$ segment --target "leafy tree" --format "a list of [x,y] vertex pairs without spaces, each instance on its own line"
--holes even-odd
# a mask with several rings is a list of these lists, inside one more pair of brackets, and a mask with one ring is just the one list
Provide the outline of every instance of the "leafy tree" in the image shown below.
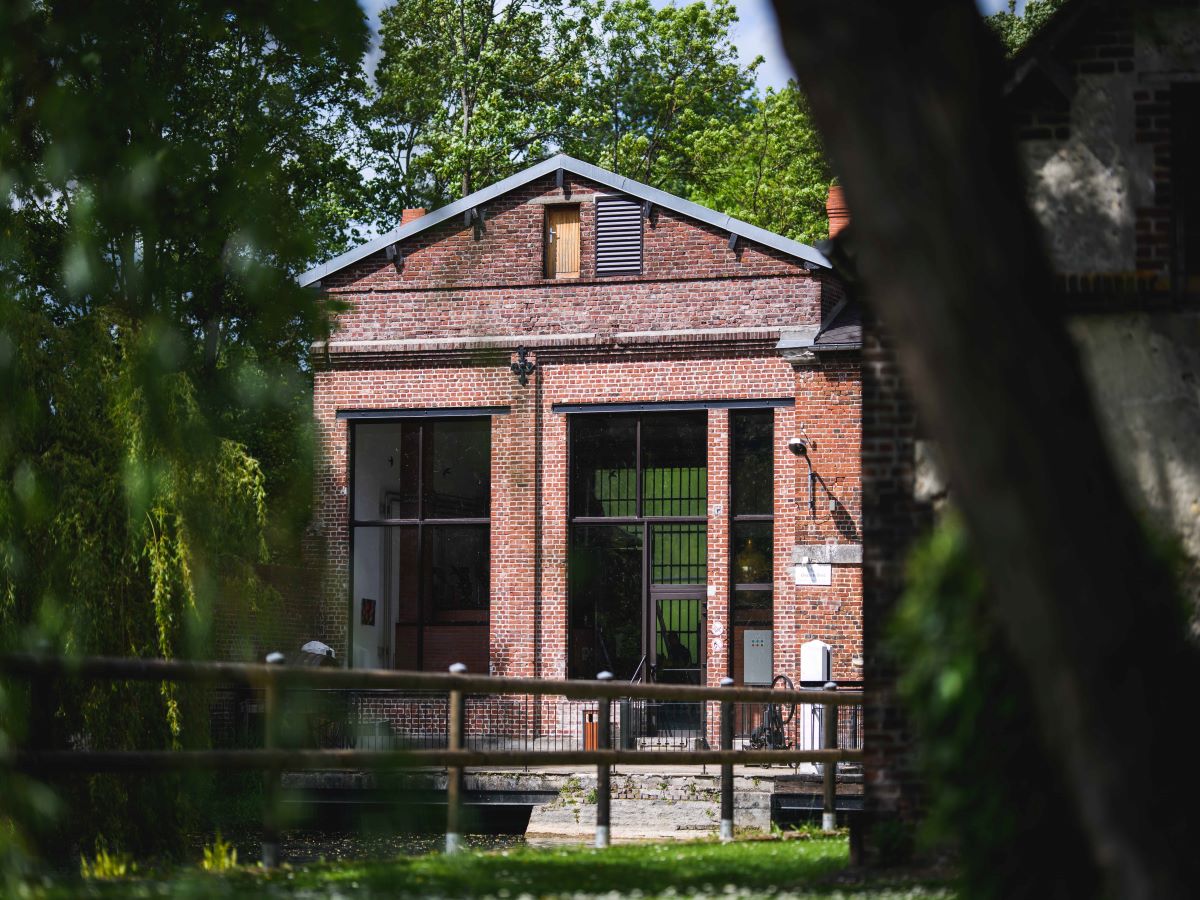
[[[268,556],[268,517],[287,520],[285,500],[306,494],[306,347],[326,330],[329,310],[291,277],[311,260],[340,248],[348,238],[345,211],[360,202],[342,125],[360,88],[358,66],[365,43],[364,17],[352,0],[289,0],[272,4],[194,0],[118,0],[105,4],[43,1],[0,5],[0,386],[6,399],[0,410],[0,628],[8,647],[26,645],[39,633],[69,652],[161,656],[204,653],[212,603],[258,604],[267,612],[274,599],[256,568]],[[207,711],[169,687],[96,684],[59,692],[53,739],[114,748],[188,745],[206,740]],[[158,784],[93,777],[76,799],[84,805],[70,826],[107,834],[119,846],[140,851],[171,844],[186,813],[174,792]]]
[[828,237],[826,202],[831,175],[803,93],[793,81],[780,91],[768,89],[765,96],[753,98],[750,114],[717,124],[701,133],[694,142],[695,180],[686,193],[689,199],[809,244]]
[[[655,8],[646,0],[521,0],[505,4],[490,0],[421,0],[393,4],[381,14],[382,55],[376,74],[378,88],[367,125],[374,224],[383,230],[394,225],[403,206],[437,206],[508,175],[558,149],[686,197],[704,181],[708,197],[723,193],[708,170],[714,156],[732,151],[736,140],[750,132],[746,122],[761,106],[771,127],[789,125],[778,101],[758,101],[754,94],[753,65],[741,67],[729,32],[737,17],[730,0]],[[768,154],[778,145],[759,142]]]
[[730,31],[738,16],[730,0],[655,8],[646,0],[598,0],[583,6],[596,25],[587,56],[584,83],[562,144],[566,152],[662,189],[684,195],[700,180],[695,143],[707,132],[730,126],[751,115],[754,92],[753,72],[759,61],[741,67]]
[[402,206],[437,206],[509,174],[542,157],[560,136],[568,101],[578,94],[580,46],[589,21],[578,9],[569,13],[563,0],[415,0],[393,4],[381,13],[382,54],[376,71],[377,91],[368,129],[372,154],[374,219],[381,228],[393,227]]
[[987,19],[989,25],[1000,39],[1010,57],[1014,55],[1035,35],[1064,4],[1067,0],[1027,0],[1023,11],[1018,14],[1016,0],[1009,0],[1007,9],[998,11]]

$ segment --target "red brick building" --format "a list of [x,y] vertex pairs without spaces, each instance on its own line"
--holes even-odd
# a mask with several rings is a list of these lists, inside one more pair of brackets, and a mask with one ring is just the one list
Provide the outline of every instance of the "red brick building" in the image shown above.
[[316,524],[328,561],[317,631],[345,665],[443,670],[455,660],[496,675],[590,678],[607,668],[620,679],[660,679],[715,684],[724,676],[761,681],[776,672],[798,678],[800,645],[815,638],[830,644],[835,679],[861,678],[860,395],[858,320],[820,251],[565,156],[555,157],[434,212],[409,211],[399,229],[310,271],[301,280],[348,304],[329,342],[315,354],[315,408],[320,440]]

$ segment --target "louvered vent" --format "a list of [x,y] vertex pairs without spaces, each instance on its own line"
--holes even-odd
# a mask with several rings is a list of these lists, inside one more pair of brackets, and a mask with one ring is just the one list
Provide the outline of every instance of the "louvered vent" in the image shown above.
[[621,197],[603,197],[596,200],[596,275],[640,274],[642,269],[642,252],[643,238],[641,208],[641,202]]

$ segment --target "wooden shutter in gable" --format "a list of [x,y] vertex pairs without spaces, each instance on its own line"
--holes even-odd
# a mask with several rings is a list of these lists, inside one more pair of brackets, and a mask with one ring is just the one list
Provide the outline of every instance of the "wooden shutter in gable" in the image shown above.
[[596,275],[640,274],[642,270],[642,258],[643,240],[641,205],[639,201],[623,197],[602,197],[596,199]]

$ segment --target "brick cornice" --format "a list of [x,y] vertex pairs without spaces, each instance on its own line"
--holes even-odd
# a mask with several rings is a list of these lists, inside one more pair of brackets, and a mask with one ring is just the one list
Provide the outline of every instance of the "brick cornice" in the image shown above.
[[819,275],[798,268],[795,272],[749,272],[734,274],[706,274],[694,276],[681,276],[651,277],[643,275],[617,275],[600,278],[540,278],[520,281],[514,280],[478,282],[465,281],[443,282],[427,282],[417,281],[396,285],[377,286],[363,285],[358,280],[345,284],[334,284],[325,289],[326,294],[352,301],[355,296],[382,295],[402,295],[434,293],[465,293],[502,290],[515,292],[543,290],[549,288],[570,291],[632,285],[685,285],[700,282],[744,282],[789,280],[811,283],[819,282]]
[[406,368],[461,366],[506,366],[517,347],[525,346],[541,363],[602,362],[618,359],[656,358],[706,358],[735,355],[774,356],[782,328],[750,328],[682,331],[558,335],[494,336],[468,338],[361,341],[334,341],[312,345],[313,366],[319,369]]

